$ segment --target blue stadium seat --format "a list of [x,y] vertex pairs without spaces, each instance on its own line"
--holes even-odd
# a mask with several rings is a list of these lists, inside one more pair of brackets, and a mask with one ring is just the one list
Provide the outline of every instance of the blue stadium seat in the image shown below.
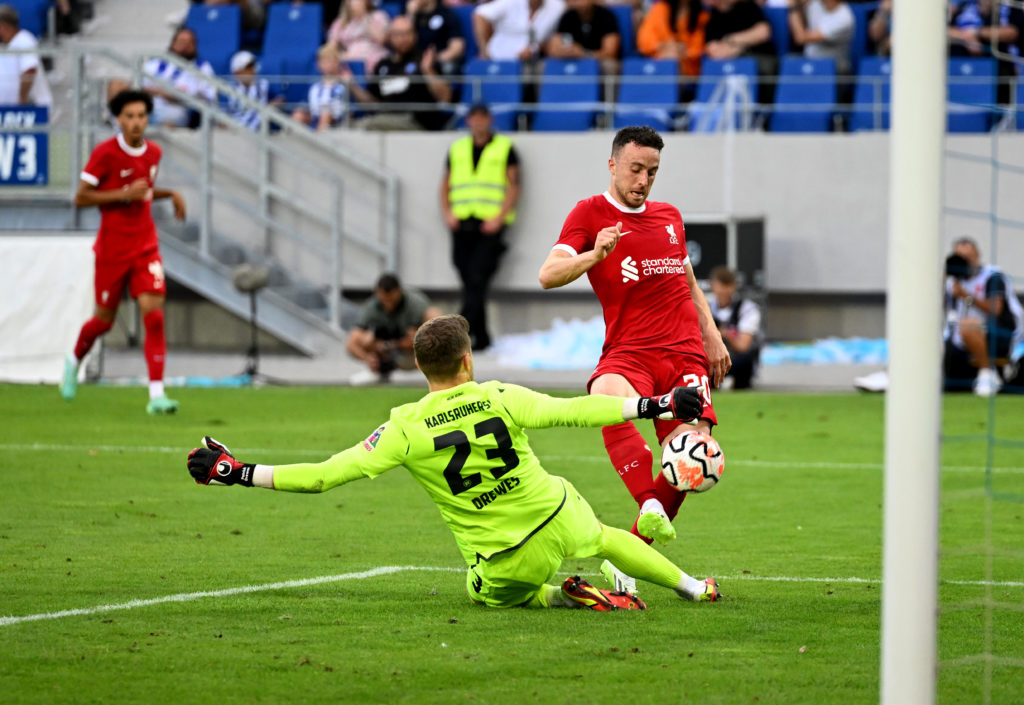
[[500,131],[510,131],[515,129],[518,112],[516,106],[522,102],[523,92],[520,61],[516,60],[493,61],[474,58],[467,63],[464,69],[464,78],[462,100],[466,109],[474,103],[481,102],[488,104],[493,116],[495,128]]
[[217,75],[226,75],[230,73],[230,57],[239,50],[241,39],[241,17],[240,8],[236,5],[205,6],[200,4],[192,4],[190,8],[184,25],[192,30],[196,36],[199,60],[209,62]]
[[621,56],[624,58],[634,57],[639,55],[636,47],[636,28],[634,27],[632,6],[627,4],[605,5],[615,15],[618,25],[621,38]]
[[289,77],[310,77],[304,81],[286,81],[281,87],[289,103],[305,102],[310,83],[316,80],[317,73],[315,56],[323,38],[322,21],[322,6],[317,3],[304,3],[300,5],[293,5],[289,2],[272,3],[268,8],[261,65],[263,75]]
[[1024,80],[1018,78],[1016,89],[1016,126],[1018,131],[1024,131]]
[[399,15],[404,13],[405,3],[401,1],[397,1],[389,0],[389,1],[380,3],[379,7],[386,12],[391,19],[395,18]]
[[48,27],[48,21],[47,16],[52,4],[51,0],[4,0],[5,3],[10,5],[18,12],[20,28],[29,31],[38,38],[42,38],[46,34]]
[[870,15],[878,6],[879,2],[858,2],[849,4],[855,19],[855,29],[851,47],[851,66],[854,73],[858,73],[861,60],[868,54],[869,46],[868,26]]
[[994,123],[996,96],[996,64],[993,59],[983,58],[952,58],[948,60],[947,127],[948,132],[987,132]]
[[465,57],[467,61],[473,59],[478,58],[478,50],[472,26],[472,15],[475,5],[462,5],[450,8],[456,16],[461,27],[461,33],[466,43]]
[[[600,99],[600,85],[599,62],[595,59],[563,60],[546,58],[538,94],[538,102],[541,106],[535,113],[532,129],[536,131],[581,131],[590,129],[593,125]],[[545,106],[560,106],[550,108]]]
[[862,58],[854,89],[853,108],[849,126],[851,131],[874,130],[889,130],[890,120],[891,59],[882,57],[867,56]]
[[633,57],[624,59],[622,67],[622,75],[613,122],[616,129],[629,125],[646,125],[662,131],[672,130],[672,112],[678,108],[679,85],[678,80],[678,60],[657,60]]
[[837,87],[835,61],[831,59],[811,59],[795,56],[786,56],[781,61],[774,108],[769,127],[774,132],[831,132],[833,118],[836,108]]
[[790,39],[790,30],[788,18],[788,8],[784,7],[764,7],[763,10],[771,28],[771,35],[772,41],[775,46],[777,54],[780,58],[790,53],[791,44]]
[[744,104],[752,108],[756,103],[756,90],[758,78],[756,59],[749,57],[724,60],[703,59],[695,97],[687,111],[690,118],[691,130],[699,132],[714,132],[722,128],[723,102],[730,94],[737,98],[737,111],[734,117],[734,128],[742,128],[744,115],[742,111]]

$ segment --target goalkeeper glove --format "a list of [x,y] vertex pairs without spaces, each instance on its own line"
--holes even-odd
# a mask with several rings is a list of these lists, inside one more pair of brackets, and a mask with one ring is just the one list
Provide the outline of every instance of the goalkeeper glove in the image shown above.
[[703,407],[703,402],[700,387],[675,387],[670,393],[659,396],[649,397],[640,397],[637,402],[637,418],[652,419],[658,418],[689,421],[698,417]]
[[253,474],[256,464],[244,464],[235,459],[226,447],[209,436],[205,436],[202,441],[203,447],[194,449],[189,453],[187,463],[188,470],[194,479],[196,483],[204,485],[217,484],[229,485],[238,484],[249,487],[253,486]]

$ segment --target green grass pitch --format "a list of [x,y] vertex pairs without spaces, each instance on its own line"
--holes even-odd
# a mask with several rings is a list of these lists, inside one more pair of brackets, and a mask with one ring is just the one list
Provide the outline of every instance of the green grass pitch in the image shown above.
[[[421,389],[282,388],[175,391],[182,413],[165,419],[145,416],[145,390],[84,386],[73,403],[64,403],[52,387],[1,386],[3,487],[0,491],[0,617],[47,616],[33,621],[0,620],[0,703],[596,703],[600,704],[871,703],[879,699],[883,396],[721,393],[715,397],[727,470],[718,488],[687,500],[676,523],[680,538],[662,550],[694,577],[717,576],[727,599],[715,604],[687,604],[653,585],[640,585],[648,612],[607,614],[565,610],[489,610],[468,604],[458,551],[431,502],[402,469],[314,496],[195,485],[185,471],[185,455],[206,432],[227,443],[243,460],[273,463],[319,459],[364,439],[395,405],[419,397]],[[1024,673],[1024,503],[988,499],[985,489],[987,401],[964,395],[945,398],[944,431],[966,438],[943,445],[938,698],[943,703],[981,702],[987,687],[991,703],[1020,703]],[[549,471],[573,480],[605,523],[628,527],[636,509],[605,457],[599,429],[532,430],[532,444]],[[993,488],[1005,494],[1024,497],[1024,450],[999,446],[993,457]],[[996,435],[1024,439],[1024,397],[996,400]],[[565,574],[582,573],[598,584],[597,560],[566,561]],[[342,575],[323,582],[266,589],[267,584]],[[254,590],[210,597],[200,593],[248,586]]]

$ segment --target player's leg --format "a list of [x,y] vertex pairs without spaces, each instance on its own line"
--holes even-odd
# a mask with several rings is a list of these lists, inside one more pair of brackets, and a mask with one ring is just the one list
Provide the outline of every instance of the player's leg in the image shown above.
[[[656,419],[654,425],[661,448],[665,447],[672,439],[683,433],[695,430],[710,434],[717,423],[717,417],[713,404],[705,360],[689,355],[682,355],[677,358],[665,360],[665,369],[660,371],[659,381],[667,390],[677,386],[700,386],[703,399],[703,407],[699,416],[695,422],[687,423],[675,420]],[[675,518],[686,496],[686,492],[680,492],[669,484],[660,470],[660,456],[654,480],[656,495],[671,519]]]
[[62,397],[68,400],[73,399],[77,391],[78,372],[82,361],[95,344],[96,340],[111,329],[115,320],[122,292],[128,280],[130,265],[97,261],[95,262],[94,283],[95,307],[94,315],[84,323],[80,331],[73,350],[65,359],[64,370],[60,389]]
[[665,587],[674,591],[680,596],[689,600],[716,601],[720,596],[715,579],[698,580],[688,575],[663,555],[632,534],[613,527],[602,525],[603,543],[601,550],[597,553],[597,557],[606,559],[630,576]]
[[[657,495],[652,474],[653,454],[649,446],[633,422],[625,422],[602,428],[602,434],[606,451],[615,469],[640,508],[638,517],[631,531],[648,541],[656,539],[664,544],[676,537],[669,517]],[[632,383],[619,373],[610,372],[594,377],[589,386],[590,393],[627,397],[655,393],[646,389],[642,393],[637,391]]]
[[179,405],[177,401],[167,397],[164,388],[164,373],[166,354],[166,341],[164,311],[166,292],[166,284],[161,260],[158,254],[153,253],[137,260],[133,267],[130,285],[130,294],[137,300],[145,334],[143,350],[148,372],[150,401],[147,406],[147,412],[151,414],[164,414],[176,412]]

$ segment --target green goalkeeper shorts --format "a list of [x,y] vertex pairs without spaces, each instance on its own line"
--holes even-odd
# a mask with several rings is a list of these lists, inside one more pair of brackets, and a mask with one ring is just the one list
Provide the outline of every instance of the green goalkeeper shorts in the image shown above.
[[603,549],[603,533],[601,525],[587,501],[579,494],[571,483],[563,478],[557,478],[565,484],[566,502],[555,517],[517,549],[496,555],[489,561],[480,561],[467,572],[467,590],[472,600],[493,607],[519,607],[530,601],[543,585],[551,583],[565,558],[594,556]]

